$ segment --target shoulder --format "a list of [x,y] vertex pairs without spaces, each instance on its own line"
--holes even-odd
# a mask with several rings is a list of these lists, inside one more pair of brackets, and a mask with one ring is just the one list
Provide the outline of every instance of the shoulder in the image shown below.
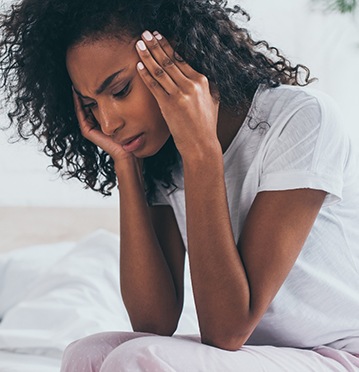
[[317,89],[310,87],[302,87],[296,86],[282,85],[275,88],[260,88],[254,104],[254,111],[256,117],[267,122],[273,134],[281,135],[290,132],[300,132],[302,134],[315,131],[319,134],[326,133],[331,136],[337,136],[344,138],[347,134],[340,110],[334,99],[325,93]]
[[[268,99],[265,104],[268,111],[268,122],[270,127],[261,148],[260,157],[262,173],[260,182],[262,190],[305,188],[313,188],[323,190],[333,195],[324,202],[328,205],[342,198],[342,188],[345,166],[350,148],[349,137],[339,111],[334,101],[326,94],[316,90],[307,88],[282,86],[277,88],[269,89],[264,92]],[[272,107],[268,106],[268,102],[272,102]]]
[[279,86],[271,88],[261,85],[258,90],[259,94],[262,98],[262,100],[266,100],[279,101],[279,103],[292,103],[313,102],[317,101],[318,103],[321,102],[329,101],[333,102],[333,99],[328,95],[322,91],[311,86],[300,86],[286,85],[284,84]]
[[323,121],[334,118],[339,119],[340,117],[340,111],[337,104],[333,98],[324,92],[312,87],[307,87],[283,85],[275,88],[262,88],[259,97],[259,105],[268,108],[272,114],[277,114],[281,113],[292,114],[307,110],[311,110],[312,114],[316,113],[316,118]]

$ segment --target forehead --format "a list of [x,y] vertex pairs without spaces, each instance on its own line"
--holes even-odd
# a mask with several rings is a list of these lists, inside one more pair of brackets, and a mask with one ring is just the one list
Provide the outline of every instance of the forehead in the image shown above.
[[113,39],[87,40],[68,48],[66,56],[66,65],[71,79],[74,85],[80,86],[84,84],[89,90],[91,85],[95,86],[102,83],[104,79],[116,72],[125,68],[130,70],[134,69],[139,58],[135,48],[136,39]]

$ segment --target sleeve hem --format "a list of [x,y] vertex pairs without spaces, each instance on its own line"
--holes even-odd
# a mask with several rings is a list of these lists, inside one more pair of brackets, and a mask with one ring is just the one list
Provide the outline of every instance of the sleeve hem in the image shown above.
[[343,186],[342,181],[332,176],[326,175],[321,175],[306,171],[305,172],[281,173],[274,173],[263,176],[258,187],[258,192],[265,191],[278,191],[308,188],[318,190],[322,190],[328,193],[324,201],[323,206],[328,206],[336,204],[342,200],[342,188]]

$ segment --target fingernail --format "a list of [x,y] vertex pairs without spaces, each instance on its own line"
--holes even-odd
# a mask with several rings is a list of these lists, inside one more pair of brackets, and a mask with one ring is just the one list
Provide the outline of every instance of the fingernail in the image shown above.
[[162,36],[158,31],[154,31],[153,34],[157,40],[162,40],[163,37]]
[[140,39],[137,43],[138,48],[142,51],[145,51],[146,50],[146,46],[144,42],[141,40]]
[[145,31],[143,34],[143,37],[146,39],[144,40],[151,41],[153,38],[152,34],[148,31]]
[[144,66],[142,62],[138,62],[137,66],[139,70],[143,70],[144,68]]

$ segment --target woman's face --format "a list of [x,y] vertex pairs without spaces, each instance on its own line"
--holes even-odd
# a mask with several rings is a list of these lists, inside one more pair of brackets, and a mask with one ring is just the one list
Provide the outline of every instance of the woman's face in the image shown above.
[[134,138],[143,135],[143,140],[138,142],[142,145],[133,147],[129,146],[129,150],[137,157],[143,158],[153,155],[158,152],[168,139],[170,134],[156,100],[143,82],[137,71],[136,65],[140,60],[135,47],[136,40],[126,41],[121,41],[117,39],[104,39],[78,44],[68,49],[66,61],[67,68],[75,90],[80,97],[84,108],[91,110],[103,133],[112,137],[114,141],[122,145]]

